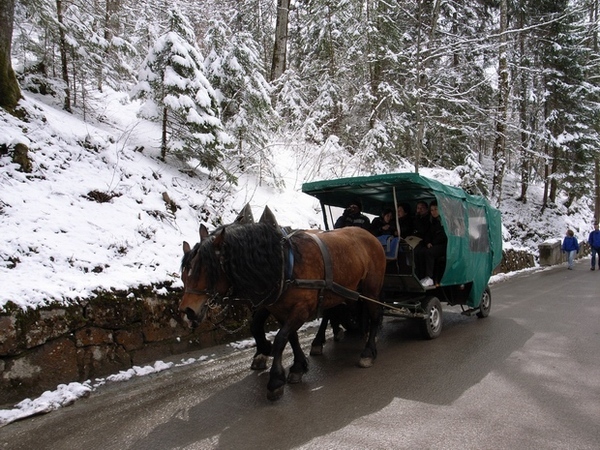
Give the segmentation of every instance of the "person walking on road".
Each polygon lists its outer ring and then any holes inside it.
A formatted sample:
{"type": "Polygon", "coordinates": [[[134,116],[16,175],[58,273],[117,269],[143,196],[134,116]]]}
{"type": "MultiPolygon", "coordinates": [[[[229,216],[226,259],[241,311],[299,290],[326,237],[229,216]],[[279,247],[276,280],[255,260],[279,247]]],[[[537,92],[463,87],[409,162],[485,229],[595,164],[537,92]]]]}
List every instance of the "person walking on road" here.
{"type": "Polygon", "coordinates": [[[575,254],[579,252],[579,244],[577,239],[574,235],[573,231],[569,229],[567,232],[562,244],[562,251],[567,254],[568,264],[568,270],[573,270],[573,265],[575,254]]]}
{"type": "MultiPolygon", "coordinates": [[[[588,238],[588,242],[591,248],[591,268],[590,270],[594,271],[596,267],[596,262],[597,254],[600,258],[600,232],[598,223],[594,223],[594,231],[591,232],[588,238]]],[[[600,268],[600,259],[599,260],[599,270],[600,268]]]]}

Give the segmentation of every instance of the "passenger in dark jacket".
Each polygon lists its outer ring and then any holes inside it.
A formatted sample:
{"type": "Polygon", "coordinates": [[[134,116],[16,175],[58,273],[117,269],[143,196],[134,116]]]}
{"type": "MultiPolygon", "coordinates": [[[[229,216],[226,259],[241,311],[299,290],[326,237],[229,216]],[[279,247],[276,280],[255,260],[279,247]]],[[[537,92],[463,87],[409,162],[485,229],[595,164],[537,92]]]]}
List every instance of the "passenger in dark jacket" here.
{"type": "Polygon", "coordinates": [[[343,215],[338,218],[334,224],[334,228],[341,228],[349,226],[359,226],[369,231],[370,221],[368,217],[361,213],[362,209],[362,203],[358,200],[354,200],[344,211],[343,215]]]}
{"type": "Polygon", "coordinates": [[[390,208],[385,208],[382,212],[380,216],[374,219],[373,220],[370,227],[370,231],[377,237],[385,235],[392,235],[392,236],[396,233],[396,229],[393,216],[393,210],[390,208]]]}
{"type": "Polygon", "coordinates": [[[430,216],[430,224],[428,232],[419,245],[415,250],[415,261],[417,274],[420,278],[422,275],[421,284],[426,287],[435,285],[434,278],[435,264],[437,259],[446,255],[448,239],[442,224],[438,209],[437,201],[433,200],[429,206],[430,216]]]}
{"type": "Polygon", "coordinates": [[[407,204],[400,204],[397,208],[397,216],[398,224],[400,228],[400,237],[405,238],[410,235],[412,235],[414,231],[414,227],[413,222],[409,214],[411,210],[407,204]]]}
{"type": "MultiPolygon", "coordinates": [[[[591,232],[588,238],[588,242],[591,248],[591,271],[595,270],[596,264],[596,256],[600,254],[600,232],[598,222],[594,226],[594,231],[591,232]]],[[[600,267],[600,260],[599,262],[599,269],[600,267]]]]}
{"type": "Polygon", "coordinates": [[[573,270],[573,265],[575,254],[579,252],[579,246],[577,238],[574,236],[574,232],[570,228],[567,232],[562,244],[562,251],[567,254],[568,264],[568,270],[573,270]]]}
{"type": "Polygon", "coordinates": [[[416,208],[416,212],[415,216],[413,220],[413,231],[409,234],[419,238],[423,239],[429,234],[430,221],[429,208],[426,202],[422,201],[418,201],[416,208]]]}

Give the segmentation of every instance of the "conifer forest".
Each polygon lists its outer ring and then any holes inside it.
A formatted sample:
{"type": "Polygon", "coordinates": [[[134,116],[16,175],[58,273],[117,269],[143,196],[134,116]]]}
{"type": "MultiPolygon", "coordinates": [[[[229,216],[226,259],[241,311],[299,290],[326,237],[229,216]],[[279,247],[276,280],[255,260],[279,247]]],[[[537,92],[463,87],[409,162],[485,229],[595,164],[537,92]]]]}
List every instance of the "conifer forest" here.
{"type": "Polygon", "coordinates": [[[87,102],[91,92],[109,89],[126,92],[142,103],[138,115],[156,122],[162,128],[161,159],[192,160],[232,183],[240,173],[256,170],[272,157],[268,143],[275,136],[286,136],[300,147],[305,143],[359,160],[362,174],[380,173],[410,162],[415,172],[424,167],[460,168],[464,189],[487,195],[497,206],[503,202],[503,180],[507,173],[516,174],[518,199],[523,203],[530,201],[530,184],[543,183],[542,210],[557,202],[559,192],[566,195],[565,206],[587,195],[599,219],[600,50],[598,40],[598,0],[180,0],[2,0],[0,12],[0,107],[19,115],[17,103],[23,91],[53,95],[67,112],[76,108],[85,115],[102,116],[87,102]]]}

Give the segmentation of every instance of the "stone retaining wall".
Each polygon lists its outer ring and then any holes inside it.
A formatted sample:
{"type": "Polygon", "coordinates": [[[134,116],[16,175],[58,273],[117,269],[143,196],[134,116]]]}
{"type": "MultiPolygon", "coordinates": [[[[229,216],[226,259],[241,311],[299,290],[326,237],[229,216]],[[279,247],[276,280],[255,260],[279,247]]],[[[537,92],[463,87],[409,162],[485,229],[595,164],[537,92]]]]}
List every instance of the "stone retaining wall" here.
{"type": "MultiPolygon", "coordinates": [[[[540,266],[548,266],[561,264],[567,261],[566,254],[562,252],[562,241],[559,239],[555,239],[544,242],[539,245],[539,262],[540,266]]],[[[579,243],[580,248],[576,258],[577,259],[584,257],[590,254],[591,250],[588,241],[584,241],[579,243]]]]}
{"type": "MultiPolygon", "coordinates": [[[[206,322],[193,331],[184,326],[176,313],[182,292],[177,289],[169,290],[167,295],[157,295],[150,289],[139,289],[133,292],[102,293],[96,298],[68,305],[52,305],[33,310],[24,310],[10,305],[0,312],[0,405],[15,403],[27,397],[38,396],[46,390],[55,389],[58,384],[97,378],[161,359],[166,356],[209,347],[248,335],[247,328],[231,334],[206,322]]],[[[228,313],[224,328],[233,330],[243,323],[247,315],[247,308],[240,306],[228,313]]]]}
{"type": "MultiPolygon", "coordinates": [[[[235,333],[229,333],[206,322],[192,332],[181,324],[176,313],[182,290],[166,288],[167,294],[157,295],[153,288],[142,288],[128,292],[101,293],[95,298],[68,305],[53,305],[25,311],[11,306],[0,311],[0,406],[13,404],[27,397],[35,397],[49,389],[55,389],[58,384],[97,378],[161,359],[166,356],[178,354],[244,338],[250,335],[247,326],[235,333]]],[[[523,251],[509,250],[503,253],[503,260],[494,273],[508,272],[535,266],[533,255],[523,251]]],[[[248,308],[239,305],[229,314],[224,328],[231,330],[238,328],[249,318],[248,308]]]]}
{"type": "Polygon", "coordinates": [[[535,266],[535,260],[534,255],[526,251],[510,249],[511,250],[503,250],[503,256],[501,261],[494,271],[494,274],[507,273],[533,267],[535,266]]]}

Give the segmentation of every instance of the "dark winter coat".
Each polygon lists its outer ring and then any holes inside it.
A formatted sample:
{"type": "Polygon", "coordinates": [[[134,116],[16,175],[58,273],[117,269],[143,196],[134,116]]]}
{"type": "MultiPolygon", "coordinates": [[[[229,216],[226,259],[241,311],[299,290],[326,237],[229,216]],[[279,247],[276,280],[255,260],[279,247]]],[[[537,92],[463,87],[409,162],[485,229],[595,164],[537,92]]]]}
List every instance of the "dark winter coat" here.
{"type": "Polygon", "coordinates": [[[431,223],[430,220],[430,216],[431,215],[427,214],[423,216],[415,216],[413,223],[414,230],[411,234],[418,237],[422,239],[426,238],[428,236],[431,223]]]}
{"type": "Polygon", "coordinates": [[[407,215],[404,216],[398,219],[399,224],[400,228],[400,237],[405,238],[408,236],[412,235],[414,231],[414,227],[412,219],[407,215]]]}
{"type": "Polygon", "coordinates": [[[376,236],[389,235],[395,235],[395,224],[392,222],[385,222],[381,217],[377,217],[373,219],[370,227],[370,231],[376,236]],[[385,227],[387,224],[389,228],[385,229],[385,227]]]}
{"type": "Polygon", "coordinates": [[[351,214],[345,211],[343,215],[338,218],[335,223],[334,228],[341,228],[349,226],[358,226],[368,230],[370,225],[370,219],[361,213],[351,214]]]}
{"type": "Polygon", "coordinates": [[[565,252],[569,252],[574,250],[578,252],[579,252],[579,246],[577,238],[573,236],[566,236],[563,241],[562,246],[562,251],[565,252]]]}
{"type": "Polygon", "coordinates": [[[424,242],[426,244],[431,244],[435,246],[440,245],[446,246],[447,242],[447,236],[445,232],[440,218],[434,219],[436,218],[431,217],[430,225],[428,235],[425,237],[424,242]]]}

